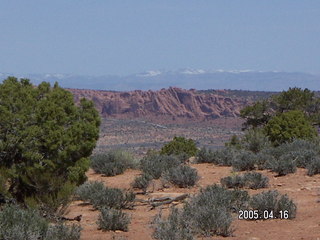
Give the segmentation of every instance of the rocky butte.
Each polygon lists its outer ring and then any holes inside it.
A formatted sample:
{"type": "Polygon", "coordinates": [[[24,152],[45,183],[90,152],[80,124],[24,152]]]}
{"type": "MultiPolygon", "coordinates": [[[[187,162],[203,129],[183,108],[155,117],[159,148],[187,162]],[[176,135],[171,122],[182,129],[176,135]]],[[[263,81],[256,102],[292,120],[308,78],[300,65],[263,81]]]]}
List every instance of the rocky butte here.
{"type": "Polygon", "coordinates": [[[130,119],[136,118],[150,120],[158,122],[175,122],[179,123],[191,121],[207,121],[222,117],[235,117],[239,116],[240,110],[245,106],[251,103],[251,101],[243,98],[227,97],[219,94],[219,92],[223,93],[225,90],[216,91],[213,93],[200,93],[193,89],[187,90],[174,87],[157,91],[143,91],[139,90],[124,92],[90,90],[68,89],[74,96],[76,103],[83,97],[94,101],[96,107],[103,117],[107,118],[130,119]]]}

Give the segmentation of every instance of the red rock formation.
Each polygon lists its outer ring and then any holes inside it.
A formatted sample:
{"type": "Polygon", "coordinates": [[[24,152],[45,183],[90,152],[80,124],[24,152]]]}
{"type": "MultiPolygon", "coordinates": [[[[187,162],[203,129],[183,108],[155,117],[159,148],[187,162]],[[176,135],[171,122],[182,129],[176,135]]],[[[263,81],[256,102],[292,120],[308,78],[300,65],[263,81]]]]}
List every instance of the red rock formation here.
{"type": "Polygon", "coordinates": [[[139,90],[127,92],[119,92],[105,91],[89,90],[69,89],[74,95],[75,100],[78,102],[80,98],[84,97],[93,100],[98,110],[104,117],[125,118],[137,118],[155,120],[161,122],[175,121],[182,122],[190,120],[195,121],[201,121],[213,119],[221,117],[235,117],[239,115],[240,109],[249,104],[249,101],[239,98],[230,98],[215,94],[208,94],[198,93],[194,90],[187,90],[171,87],[168,89],[162,89],[158,91],[143,91],[139,90]]]}

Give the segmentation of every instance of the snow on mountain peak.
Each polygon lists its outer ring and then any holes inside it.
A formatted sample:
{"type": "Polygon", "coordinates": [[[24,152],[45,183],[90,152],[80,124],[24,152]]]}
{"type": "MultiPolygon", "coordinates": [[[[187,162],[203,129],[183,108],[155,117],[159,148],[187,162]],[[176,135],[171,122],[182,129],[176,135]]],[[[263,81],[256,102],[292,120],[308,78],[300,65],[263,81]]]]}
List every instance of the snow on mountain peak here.
{"type": "Polygon", "coordinates": [[[161,74],[162,72],[158,70],[152,70],[148,71],[144,73],[138,74],[138,76],[147,77],[153,77],[161,74]]]}

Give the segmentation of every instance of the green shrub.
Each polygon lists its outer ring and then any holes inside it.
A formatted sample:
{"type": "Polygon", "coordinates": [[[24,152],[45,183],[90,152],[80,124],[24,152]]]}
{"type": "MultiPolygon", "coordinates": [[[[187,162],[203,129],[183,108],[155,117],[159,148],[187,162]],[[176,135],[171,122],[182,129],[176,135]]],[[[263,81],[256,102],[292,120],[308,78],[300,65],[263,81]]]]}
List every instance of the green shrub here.
{"type": "Polygon", "coordinates": [[[172,154],[176,155],[183,154],[181,153],[187,154],[188,157],[195,156],[198,150],[196,146],[196,143],[191,139],[187,139],[183,137],[179,137],[175,136],[172,141],[168,143],[163,146],[160,152],[162,154],[168,155],[172,155],[172,154]]]}
{"type": "Polygon", "coordinates": [[[307,166],[307,170],[308,170],[307,174],[310,176],[317,174],[319,174],[320,172],[320,157],[316,157],[311,160],[311,161],[307,166]]]}
{"type": "Polygon", "coordinates": [[[154,224],[155,224],[155,230],[153,236],[155,239],[162,240],[194,240],[193,233],[190,225],[189,227],[187,221],[185,221],[183,215],[182,216],[182,211],[176,208],[172,208],[168,217],[165,219],[162,218],[161,213],[157,216],[156,217],[154,224]]]}
{"type": "Polygon", "coordinates": [[[268,165],[272,171],[277,173],[279,175],[277,176],[282,176],[287,175],[287,174],[296,172],[296,163],[295,159],[293,159],[291,154],[281,155],[278,159],[273,158],[273,159],[269,161],[268,165]]]}
{"type": "Polygon", "coordinates": [[[104,187],[103,183],[97,182],[87,182],[77,188],[76,193],[79,199],[90,203],[96,208],[100,208],[104,207],[120,209],[127,208],[132,208],[135,198],[135,194],[131,192],[126,192],[122,190],[115,188],[104,187]]]}
{"type": "Polygon", "coordinates": [[[270,119],[264,128],[267,135],[275,146],[277,146],[283,143],[292,141],[295,139],[307,139],[311,140],[317,136],[317,132],[305,115],[302,111],[298,110],[294,110],[285,112],[275,116],[270,119]]]}
{"type": "Polygon", "coordinates": [[[236,155],[232,163],[233,170],[236,171],[246,171],[254,170],[255,168],[256,160],[256,156],[254,153],[247,151],[242,151],[236,155]]]}
{"type": "Polygon", "coordinates": [[[47,218],[54,218],[57,216],[62,216],[65,212],[67,208],[70,201],[71,201],[74,194],[76,188],[75,184],[68,181],[63,184],[63,186],[61,183],[61,188],[57,193],[56,195],[49,194],[45,194],[41,196],[36,197],[32,196],[28,198],[24,199],[25,204],[30,207],[39,208],[42,214],[48,215],[47,216],[47,218]],[[31,202],[31,205],[27,205],[30,204],[31,202]]]}
{"type": "Polygon", "coordinates": [[[199,179],[199,177],[197,173],[197,170],[186,165],[181,165],[173,168],[171,168],[166,172],[164,174],[164,179],[169,182],[177,186],[182,188],[194,186],[199,179]]]}
{"type": "Polygon", "coordinates": [[[114,151],[111,151],[104,154],[102,154],[96,155],[91,158],[91,166],[96,173],[103,174],[106,176],[113,176],[118,175],[123,173],[126,169],[134,167],[134,161],[132,156],[127,152],[126,152],[118,150],[114,151]]]}
{"type": "Polygon", "coordinates": [[[152,177],[151,176],[146,174],[142,174],[142,175],[136,177],[133,182],[132,185],[133,188],[135,188],[143,190],[143,192],[147,192],[146,191],[149,185],[151,180],[152,180],[152,177]]]}
{"type": "Polygon", "coordinates": [[[155,179],[159,179],[163,173],[173,167],[175,167],[182,163],[174,156],[162,155],[150,155],[145,157],[140,161],[142,171],[146,174],[151,176],[155,179]]]}
{"type": "Polygon", "coordinates": [[[69,181],[76,184],[77,185],[83,184],[86,180],[87,182],[87,178],[85,174],[86,172],[89,168],[90,164],[90,160],[87,158],[82,158],[73,166],[68,168],[69,173],[68,177],[69,181]]]}
{"type": "Polygon", "coordinates": [[[9,193],[7,184],[8,178],[9,177],[5,176],[6,174],[5,170],[0,169],[0,197],[1,203],[2,203],[6,201],[9,196],[10,198],[10,193],[9,193]]]}
{"type": "Polygon", "coordinates": [[[85,178],[86,166],[82,164],[91,154],[96,144],[99,134],[100,117],[92,102],[82,98],[76,105],[73,96],[69,91],[59,87],[57,83],[53,86],[46,82],[42,82],[37,86],[33,85],[28,79],[18,79],[14,77],[9,77],[0,84],[0,153],[0,167],[6,174],[7,180],[6,182],[10,195],[20,203],[29,198],[37,199],[37,204],[41,207],[42,205],[59,206],[59,204],[50,204],[60,202],[55,199],[67,181],[78,186],[85,178]]]}
{"type": "Polygon", "coordinates": [[[123,213],[121,210],[106,208],[105,207],[100,210],[100,213],[97,224],[98,224],[99,228],[105,231],[111,230],[114,231],[119,230],[124,231],[128,231],[128,226],[130,223],[130,218],[127,213],[123,213]]]}
{"type": "Polygon", "coordinates": [[[288,211],[288,218],[290,219],[295,218],[296,214],[296,206],[293,202],[293,201],[289,199],[287,195],[281,195],[278,191],[274,190],[270,190],[270,191],[260,193],[253,196],[252,197],[250,203],[250,207],[255,210],[258,210],[261,218],[263,219],[263,213],[265,210],[269,212],[273,211],[273,217],[279,218],[281,217],[280,212],[281,211],[288,211]]]}
{"type": "Polygon", "coordinates": [[[52,225],[50,225],[46,234],[45,240],[79,240],[81,235],[81,227],[78,225],[73,224],[71,225],[66,225],[61,222],[60,223],[52,225]]]}
{"type": "Polygon", "coordinates": [[[23,209],[16,205],[5,205],[0,212],[0,239],[9,240],[26,240],[43,239],[45,235],[48,228],[48,223],[44,218],[40,217],[39,213],[35,210],[29,209],[23,209]]]}

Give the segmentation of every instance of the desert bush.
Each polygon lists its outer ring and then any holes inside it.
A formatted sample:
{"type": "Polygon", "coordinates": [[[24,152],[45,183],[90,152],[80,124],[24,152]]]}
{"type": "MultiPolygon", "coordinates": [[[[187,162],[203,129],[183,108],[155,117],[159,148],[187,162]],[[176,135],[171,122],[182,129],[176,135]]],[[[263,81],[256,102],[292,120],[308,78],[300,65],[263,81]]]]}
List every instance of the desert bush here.
{"type": "Polygon", "coordinates": [[[172,154],[182,163],[186,163],[189,159],[190,158],[188,154],[186,153],[182,153],[175,155],[176,154],[172,154]]]}
{"type": "Polygon", "coordinates": [[[48,224],[46,220],[39,215],[38,211],[30,209],[23,209],[16,205],[5,205],[0,212],[0,239],[9,240],[26,240],[43,239],[45,235],[48,228],[48,224]]]}
{"type": "Polygon", "coordinates": [[[277,173],[279,175],[277,176],[282,176],[287,175],[287,174],[296,172],[296,162],[292,155],[292,154],[288,153],[290,154],[283,155],[278,158],[279,159],[274,158],[269,161],[268,165],[272,171],[277,173]]]}
{"type": "Polygon", "coordinates": [[[135,198],[135,194],[131,192],[126,192],[122,190],[116,188],[112,188],[106,187],[100,182],[87,182],[77,188],[76,193],[79,199],[90,203],[96,208],[100,208],[104,207],[120,209],[127,208],[132,208],[133,203],[135,198]]]}
{"type": "Polygon", "coordinates": [[[61,222],[59,223],[50,225],[46,233],[46,235],[45,240],[79,240],[81,235],[81,229],[80,225],[73,224],[71,225],[66,225],[61,222]]]}
{"type": "Polygon", "coordinates": [[[253,170],[255,169],[256,159],[256,155],[253,153],[249,151],[241,151],[235,156],[233,162],[232,161],[232,166],[234,171],[242,171],[249,170],[247,171],[253,170]]]}
{"type": "Polygon", "coordinates": [[[146,174],[142,174],[142,175],[136,177],[133,182],[132,185],[133,188],[135,188],[143,190],[143,192],[147,192],[146,191],[149,185],[151,180],[152,180],[152,177],[151,176],[146,174]]]}
{"type": "Polygon", "coordinates": [[[225,177],[220,180],[222,186],[226,187],[227,188],[243,188],[245,185],[245,183],[242,176],[236,175],[234,176],[229,176],[225,177]]]}
{"type": "Polygon", "coordinates": [[[269,162],[272,162],[274,160],[274,156],[269,153],[269,148],[267,148],[261,151],[256,154],[256,165],[258,170],[269,169],[270,169],[269,162]]]}
{"type": "Polygon", "coordinates": [[[230,142],[226,142],[225,145],[225,147],[231,147],[239,150],[240,149],[242,148],[240,138],[236,135],[232,135],[232,136],[229,141],[230,142]]]}
{"type": "Polygon", "coordinates": [[[226,148],[219,149],[214,151],[210,149],[204,148],[203,148],[198,152],[197,157],[197,162],[200,163],[212,163],[217,165],[226,166],[231,166],[234,157],[235,151],[233,148],[225,147],[226,148]]]}
{"type": "Polygon", "coordinates": [[[251,189],[256,189],[263,188],[267,187],[269,181],[268,177],[265,176],[260,173],[254,172],[248,172],[243,175],[243,179],[245,183],[245,186],[251,189]]]}
{"type": "Polygon", "coordinates": [[[248,204],[249,204],[250,196],[247,191],[242,190],[238,189],[235,189],[229,192],[230,198],[230,203],[229,209],[233,212],[237,212],[241,209],[243,209],[247,208],[248,204]]]}
{"type": "Polygon", "coordinates": [[[224,206],[212,204],[210,205],[203,205],[199,206],[198,204],[186,204],[183,211],[183,218],[187,219],[187,222],[190,222],[191,228],[195,234],[200,234],[206,236],[218,235],[223,236],[229,236],[234,231],[231,229],[232,217],[230,211],[224,206]]]}
{"type": "Polygon", "coordinates": [[[295,218],[296,214],[296,206],[293,201],[289,199],[290,198],[286,195],[282,195],[276,190],[271,190],[269,191],[260,193],[253,196],[252,197],[250,201],[250,207],[255,210],[258,210],[261,218],[263,219],[263,213],[265,210],[269,212],[273,211],[273,217],[281,218],[280,217],[280,211],[288,211],[289,220],[290,219],[295,218]]]}
{"type": "Polygon", "coordinates": [[[17,205],[5,205],[0,212],[0,239],[7,240],[36,240],[34,239],[43,240],[76,240],[80,239],[81,231],[81,227],[78,225],[73,225],[69,226],[61,222],[54,224],[49,225],[46,219],[42,218],[37,210],[33,209],[24,209],[17,205]]]}
{"type": "Polygon", "coordinates": [[[292,154],[296,162],[297,167],[299,167],[306,168],[312,161],[317,155],[320,156],[320,154],[315,151],[316,150],[306,149],[298,149],[300,150],[293,151],[292,154]]]}
{"type": "Polygon", "coordinates": [[[216,185],[212,185],[200,191],[200,193],[195,196],[184,206],[183,211],[183,215],[187,222],[189,222],[192,228],[195,233],[205,235],[205,236],[212,235],[216,235],[227,236],[232,233],[231,224],[232,221],[231,212],[246,207],[249,199],[249,195],[246,191],[236,190],[228,190],[220,186],[216,185]]]}
{"type": "Polygon", "coordinates": [[[242,175],[229,176],[221,179],[220,181],[222,185],[228,188],[241,188],[246,187],[252,189],[256,189],[263,188],[267,187],[269,181],[267,177],[262,175],[261,173],[253,172],[248,172],[242,175]]]}
{"type": "Polygon", "coordinates": [[[194,240],[193,234],[192,231],[191,226],[188,226],[188,222],[186,222],[182,214],[182,210],[180,210],[176,208],[171,208],[169,216],[165,219],[163,219],[161,213],[160,214],[156,216],[156,218],[154,222],[155,226],[155,230],[153,236],[155,239],[162,240],[194,240]]]}
{"type": "Polygon", "coordinates": [[[152,178],[157,179],[161,177],[162,173],[163,173],[173,167],[177,166],[182,163],[174,156],[172,155],[169,156],[167,155],[151,155],[144,157],[140,162],[142,171],[146,174],[152,176],[152,178]]]}
{"type": "Polygon", "coordinates": [[[175,155],[183,154],[187,154],[188,157],[195,156],[198,150],[196,146],[196,143],[191,139],[187,139],[183,137],[179,137],[175,136],[173,139],[173,140],[166,144],[162,147],[160,152],[161,154],[170,155],[174,154],[175,155]]]}
{"type": "Polygon", "coordinates": [[[236,190],[228,190],[223,187],[217,185],[213,185],[199,191],[200,193],[191,198],[182,209],[178,210],[176,209],[172,209],[169,216],[166,220],[158,219],[158,222],[154,236],[158,239],[195,239],[191,236],[201,235],[206,236],[218,235],[223,236],[229,236],[234,230],[231,228],[232,218],[231,212],[248,206],[248,202],[250,197],[246,191],[236,190]]]}
{"type": "Polygon", "coordinates": [[[199,177],[197,173],[197,170],[186,165],[182,165],[172,168],[165,172],[163,178],[167,181],[177,186],[182,188],[187,187],[194,186],[199,179],[199,177]]]}
{"type": "Polygon", "coordinates": [[[119,150],[114,150],[108,152],[104,154],[94,155],[91,159],[91,166],[96,173],[103,174],[107,176],[114,176],[120,174],[122,174],[126,169],[134,167],[134,162],[133,158],[130,153],[119,150]]]}
{"type": "Polygon", "coordinates": [[[319,155],[319,146],[312,142],[304,140],[296,140],[290,143],[285,143],[277,147],[268,148],[263,150],[257,154],[257,164],[259,169],[263,169],[266,168],[278,172],[282,175],[295,171],[295,166],[302,167],[306,167],[310,163],[312,159],[319,155]]]}
{"type": "Polygon", "coordinates": [[[255,129],[251,129],[247,130],[244,136],[242,137],[241,142],[241,147],[246,150],[256,153],[260,152],[262,150],[271,146],[271,144],[267,136],[263,133],[262,129],[256,128],[255,129]]]}
{"type": "Polygon", "coordinates": [[[307,166],[307,174],[310,176],[317,174],[319,174],[320,172],[320,157],[316,157],[314,158],[313,158],[307,166]]]}
{"type": "Polygon", "coordinates": [[[128,214],[124,213],[120,210],[108,208],[103,207],[100,211],[100,213],[97,224],[98,224],[99,228],[105,231],[110,230],[114,231],[119,230],[124,231],[128,231],[128,226],[130,223],[130,218],[128,214]]]}
{"type": "Polygon", "coordinates": [[[234,190],[229,190],[221,186],[215,184],[207,187],[206,188],[201,190],[199,194],[192,198],[191,204],[199,206],[209,205],[222,206],[226,207],[229,211],[237,211],[238,209],[242,209],[247,206],[250,197],[247,191],[239,190],[238,189],[234,190]]]}
{"type": "Polygon", "coordinates": [[[244,183],[245,181],[245,186],[246,186],[251,189],[255,189],[264,188],[268,186],[269,181],[268,177],[265,176],[260,173],[254,172],[248,172],[243,175],[244,183]]]}
{"type": "Polygon", "coordinates": [[[209,148],[202,147],[197,153],[196,155],[197,163],[211,163],[213,162],[212,157],[213,154],[211,149],[207,149],[209,148]]]}

